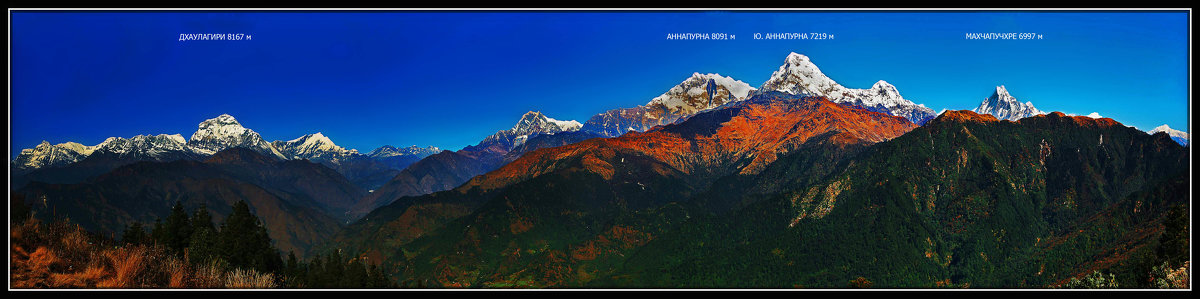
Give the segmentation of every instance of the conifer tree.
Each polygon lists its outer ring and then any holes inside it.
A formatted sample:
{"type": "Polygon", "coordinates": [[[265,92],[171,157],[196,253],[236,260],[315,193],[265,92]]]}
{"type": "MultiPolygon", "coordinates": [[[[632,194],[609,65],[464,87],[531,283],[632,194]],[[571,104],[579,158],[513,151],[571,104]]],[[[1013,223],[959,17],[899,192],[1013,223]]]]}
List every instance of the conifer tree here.
{"type": "Polygon", "coordinates": [[[135,221],[128,226],[125,230],[122,235],[122,242],[126,244],[145,244],[148,238],[145,232],[143,225],[139,222],[135,221]]]}
{"type": "Polygon", "coordinates": [[[297,258],[296,257],[294,251],[289,251],[286,263],[284,269],[285,274],[288,279],[287,284],[291,287],[297,287],[297,281],[300,277],[300,270],[297,258]]]}
{"type": "Polygon", "coordinates": [[[1172,266],[1178,267],[1184,263],[1188,258],[1189,245],[1188,242],[1188,225],[1189,221],[1186,209],[1183,205],[1178,205],[1169,210],[1163,223],[1164,229],[1159,238],[1159,244],[1156,249],[1156,253],[1161,260],[1165,260],[1172,266]]]}
{"type": "Polygon", "coordinates": [[[330,286],[337,287],[339,286],[345,272],[345,264],[341,257],[340,253],[336,250],[328,255],[324,264],[326,269],[325,278],[325,283],[330,286]]]}
{"type": "Polygon", "coordinates": [[[343,277],[343,287],[348,288],[360,288],[364,287],[367,280],[367,270],[361,262],[356,260],[347,264],[345,275],[343,277]]]}
{"type": "Polygon", "coordinates": [[[220,256],[218,244],[218,235],[216,231],[212,229],[201,229],[192,234],[187,251],[187,259],[193,264],[204,264],[220,256]]]}
{"type": "Polygon", "coordinates": [[[177,201],[173,207],[166,221],[163,225],[164,231],[162,238],[160,242],[173,252],[182,253],[184,248],[188,247],[193,229],[188,216],[181,203],[177,201]]]}
{"type": "Polygon", "coordinates": [[[232,212],[221,225],[218,237],[220,256],[236,268],[253,269],[268,272],[276,272],[282,269],[282,261],[276,248],[272,244],[265,227],[263,227],[258,217],[251,213],[247,204],[242,200],[234,204],[232,212]]]}
{"type": "Polygon", "coordinates": [[[162,218],[156,218],[155,223],[151,231],[150,238],[150,242],[147,243],[153,243],[162,244],[165,237],[165,231],[163,227],[162,218]]]}
{"type": "Polygon", "coordinates": [[[205,229],[215,231],[215,227],[212,221],[212,218],[205,204],[201,202],[201,204],[195,212],[192,217],[190,221],[193,227],[192,229],[193,233],[205,229]]]}
{"type": "Polygon", "coordinates": [[[324,265],[321,263],[322,259],[321,255],[317,255],[307,264],[305,276],[305,281],[308,287],[317,288],[323,288],[327,286],[323,283],[324,265]]]}

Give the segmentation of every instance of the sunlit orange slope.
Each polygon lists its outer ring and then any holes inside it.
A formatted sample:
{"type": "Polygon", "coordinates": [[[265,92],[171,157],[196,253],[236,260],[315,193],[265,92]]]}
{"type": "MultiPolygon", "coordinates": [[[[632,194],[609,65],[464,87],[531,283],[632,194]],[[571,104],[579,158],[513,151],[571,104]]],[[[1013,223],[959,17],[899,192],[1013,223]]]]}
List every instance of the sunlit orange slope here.
{"type": "Polygon", "coordinates": [[[918,126],[903,118],[834,103],[820,97],[798,97],[775,93],[768,93],[732,106],[718,108],[692,117],[678,124],[657,127],[645,133],[631,132],[616,138],[596,138],[565,146],[533,151],[493,172],[474,178],[458,190],[465,192],[474,188],[494,189],[554,171],[575,167],[612,179],[615,163],[624,163],[625,156],[644,156],[663,163],[685,174],[692,175],[737,173],[742,174],[756,174],[780,156],[798,147],[814,136],[833,133],[830,140],[844,144],[881,142],[903,134],[918,126]]]}

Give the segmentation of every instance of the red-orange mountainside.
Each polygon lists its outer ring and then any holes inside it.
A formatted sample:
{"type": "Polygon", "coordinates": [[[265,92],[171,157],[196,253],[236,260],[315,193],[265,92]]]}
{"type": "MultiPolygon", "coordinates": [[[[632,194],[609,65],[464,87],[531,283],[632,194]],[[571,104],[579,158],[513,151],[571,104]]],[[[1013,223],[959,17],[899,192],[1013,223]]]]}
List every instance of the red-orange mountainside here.
{"type": "Polygon", "coordinates": [[[598,174],[607,179],[612,179],[614,168],[612,163],[624,163],[623,159],[613,161],[614,156],[644,156],[663,163],[682,173],[694,175],[698,172],[725,169],[744,175],[757,174],[778,157],[795,149],[813,137],[832,133],[830,140],[844,144],[881,142],[901,135],[917,127],[906,119],[850,106],[839,105],[821,97],[798,97],[774,93],[769,93],[729,106],[698,114],[680,123],[657,127],[645,133],[631,132],[616,138],[596,138],[565,146],[537,150],[529,153],[497,170],[473,179],[459,190],[465,191],[478,187],[487,191],[575,165],[562,161],[580,161],[584,170],[598,174]]]}

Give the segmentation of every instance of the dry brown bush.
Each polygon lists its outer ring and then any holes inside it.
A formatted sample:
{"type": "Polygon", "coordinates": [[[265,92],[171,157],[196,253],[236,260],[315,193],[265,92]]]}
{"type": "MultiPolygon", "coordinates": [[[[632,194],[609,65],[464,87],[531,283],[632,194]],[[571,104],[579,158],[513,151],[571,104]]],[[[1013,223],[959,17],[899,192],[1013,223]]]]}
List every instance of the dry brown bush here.
{"type": "Polygon", "coordinates": [[[217,260],[201,265],[193,265],[157,245],[131,245],[120,247],[112,245],[110,240],[94,237],[77,225],[64,221],[58,221],[44,224],[32,218],[27,221],[13,225],[10,231],[11,251],[10,260],[11,287],[16,288],[273,288],[278,287],[275,274],[240,269],[230,271],[224,262],[217,260]]]}
{"type": "Polygon", "coordinates": [[[224,272],[222,268],[216,260],[196,267],[193,278],[193,287],[198,288],[220,288],[224,287],[224,272]]]}
{"type": "Polygon", "coordinates": [[[146,249],[142,246],[131,246],[110,250],[106,250],[103,255],[105,256],[114,272],[113,276],[100,282],[96,287],[103,288],[131,288],[140,287],[138,277],[146,267],[145,260],[146,249]]]}
{"type": "Polygon", "coordinates": [[[275,288],[274,275],[272,274],[263,274],[253,270],[247,270],[237,269],[226,275],[225,287],[232,288],[246,289],[244,288],[256,289],[275,288]]]}

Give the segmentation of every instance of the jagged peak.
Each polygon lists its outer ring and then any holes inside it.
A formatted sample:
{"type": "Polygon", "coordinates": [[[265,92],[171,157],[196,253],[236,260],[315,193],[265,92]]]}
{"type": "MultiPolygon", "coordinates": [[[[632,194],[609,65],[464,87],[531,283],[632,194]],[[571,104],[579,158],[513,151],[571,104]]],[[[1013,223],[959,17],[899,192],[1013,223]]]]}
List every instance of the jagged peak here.
{"type": "Polygon", "coordinates": [[[228,114],[222,114],[214,118],[206,120],[202,123],[202,125],[206,123],[212,124],[231,125],[240,125],[240,123],[232,116],[228,114]]]}
{"type": "Polygon", "coordinates": [[[532,121],[534,120],[546,118],[540,111],[529,111],[522,115],[522,116],[518,122],[532,121]]]}
{"type": "Polygon", "coordinates": [[[904,99],[899,94],[897,88],[893,85],[883,80],[880,80],[871,86],[873,87],[870,89],[879,94],[885,95],[891,98],[904,99]]]}
{"type": "Polygon", "coordinates": [[[997,86],[992,94],[981,102],[978,107],[972,110],[977,113],[981,113],[990,114],[1001,119],[1016,121],[1022,118],[1043,114],[1043,112],[1039,110],[1029,101],[1023,103],[1018,101],[1015,97],[1010,94],[1004,85],[997,86]]]}
{"type": "MultiPolygon", "coordinates": [[[[998,104],[1002,103],[1007,104],[1015,104],[1020,105],[1021,103],[1014,97],[1009,93],[1004,85],[1000,85],[995,88],[993,93],[985,100],[985,102],[998,104]]],[[[1031,106],[1031,102],[1029,103],[1024,103],[1031,106]]]]}
{"type": "Polygon", "coordinates": [[[286,142],[276,141],[271,144],[283,153],[297,157],[306,158],[310,158],[329,153],[335,154],[356,153],[356,151],[348,150],[337,145],[328,137],[320,132],[307,134],[295,139],[286,142]]]}
{"type": "Polygon", "coordinates": [[[542,128],[544,124],[553,124],[560,131],[571,131],[576,130],[583,125],[574,120],[564,121],[559,120],[549,117],[538,111],[529,111],[523,115],[519,121],[510,129],[513,133],[524,134],[539,132],[546,128],[542,128]]]}
{"type": "Polygon", "coordinates": [[[292,143],[327,143],[332,144],[332,141],[326,136],[320,132],[316,132],[318,133],[307,134],[287,142],[292,143]]]}
{"type": "Polygon", "coordinates": [[[703,74],[696,71],[690,76],[660,95],[650,100],[644,107],[659,106],[664,107],[673,113],[688,115],[707,109],[711,109],[726,103],[738,101],[749,97],[756,89],[745,82],[721,75],[717,73],[711,73],[703,74]],[[727,96],[718,101],[712,100],[720,94],[719,90],[727,91],[727,96]]]}
{"type": "Polygon", "coordinates": [[[994,96],[999,96],[1004,97],[1002,96],[1007,96],[1011,97],[1011,96],[1006,89],[1005,85],[1000,85],[995,88],[993,95],[994,96]]]}
{"type": "Polygon", "coordinates": [[[872,89],[895,89],[895,86],[889,83],[884,80],[880,80],[873,84],[872,89]]]}
{"type": "Polygon", "coordinates": [[[792,65],[807,64],[811,64],[811,61],[808,56],[794,52],[792,52],[785,58],[785,62],[792,65]]]}
{"type": "Polygon", "coordinates": [[[879,110],[886,110],[889,114],[906,117],[912,122],[920,124],[934,116],[934,111],[902,97],[895,86],[883,80],[877,81],[870,89],[859,89],[849,88],[840,84],[827,76],[806,56],[793,52],[786,57],[785,61],[759,89],[757,93],[776,91],[792,94],[806,94],[826,97],[833,102],[841,104],[850,103],[879,110]]]}
{"type": "Polygon", "coordinates": [[[1185,139],[1189,139],[1189,134],[1183,131],[1178,130],[1170,128],[1166,123],[1162,125],[1157,127],[1147,132],[1150,134],[1154,134],[1160,132],[1168,133],[1167,134],[1172,137],[1180,137],[1185,139]]]}
{"type": "Polygon", "coordinates": [[[378,158],[387,157],[409,155],[413,155],[434,154],[440,151],[440,148],[433,146],[420,147],[416,145],[412,145],[407,147],[401,148],[389,145],[384,145],[366,154],[369,156],[378,158]]]}
{"type": "Polygon", "coordinates": [[[244,127],[234,118],[228,114],[222,114],[214,118],[203,121],[198,126],[198,130],[191,136],[191,140],[196,141],[203,138],[234,136],[244,134],[253,131],[244,127]]]}
{"type": "MultiPolygon", "coordinates": [[[[179,134],[161,134],[153,135],[149,134],[141,135],[140,134],[128,139],[129,140],[135,140],[140,141],[148,139],[159,140],[164,140],[171,141],[179,143],[186,143],[186,140],[179,134]]],[[[124,139],[119,137],[109,138],[115,140],[124,139]]]]}

